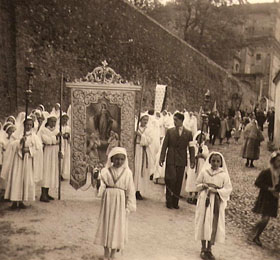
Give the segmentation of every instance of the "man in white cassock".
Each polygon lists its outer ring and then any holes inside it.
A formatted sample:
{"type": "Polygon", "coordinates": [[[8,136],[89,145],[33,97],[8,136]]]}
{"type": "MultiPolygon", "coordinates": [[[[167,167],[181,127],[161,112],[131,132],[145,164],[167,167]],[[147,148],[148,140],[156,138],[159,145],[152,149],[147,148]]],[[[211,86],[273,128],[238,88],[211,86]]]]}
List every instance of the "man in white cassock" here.
{"type": "Polygon", "coordinates": [[[23,203],[23,201],[35,201],[35,182],[40,181],[40,173],[42,170],[41,163],[38,159],[39,154],[42,152],[42,146],[40,140],[36,134],[32,130],[33,126],[33,122],[32,118],[28,117],[24,123],[25,125],[26,133],[25,137],[21,131],[21,136],[24,136],[20,139],[14,140],[7,145],[6,151],[4,156],[3,165],[1,176],[7,183],[5,194],[5,199],[10,199],[13,203],[10,209],[23,209],[27,207],[23,203]]]}
{"type": "Polygon", "coordinates": [[[56,127],[57,118],[53,115],[49,115],[47,119],[47,123],[42,125],[40,130],[38,134],[41,138],[44,147],[43,160],[44,164],[43,171],[43,176],[41,184],[42,190],[41,194],[40,201],[45,202],[55,199],[49,195],[49,188],[58,188],[59,178],[58,160],[59,160],[58,154],[59,152],[59,135],[60,135],[59,131],[56,127]]]}
{"type": "Polygon", "coordinates": [[[145,192],[145,190],[149,180],[149,162],[148,149],[152,142],[152,136],[149,130],[147,125],[149,120],[149,115],[145,114],[141,116],[138,131],[136,132],[136,136],[135,159],[135,166],[134,181],[136,193],[136,199],[138,200],[142,200],[143,198],[141,194],[141,192],[145,192]]]}

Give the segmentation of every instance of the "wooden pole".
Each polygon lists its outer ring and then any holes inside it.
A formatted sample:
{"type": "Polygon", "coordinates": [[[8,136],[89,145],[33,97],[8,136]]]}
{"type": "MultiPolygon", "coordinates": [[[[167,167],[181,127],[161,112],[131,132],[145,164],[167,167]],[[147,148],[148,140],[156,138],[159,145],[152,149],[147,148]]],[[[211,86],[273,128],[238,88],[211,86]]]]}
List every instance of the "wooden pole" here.
{"type": "MultiPolygon", "coordinates": [[[[137,133],[139,129],[139,125],[140,121],[141,113],[143,101],[143,96],[146,83],[146,77],[145,73],[146,73],[144,69],[143,82],[141,90],[140,105],[138,113],[137,124],[136,129],[136,133],[137,133]]],[[[135,156],[136,148],[137,134],[136,136],[135,134],[134,147],[134,154],[135,156]]]]}
{"type": "Polygon", "coordinates": [[[59,152],[58,156],[59,162],[59,179],[58,196],[58,200],[62,199],[61,198],[61,185],[62,167],[62,119],[62,111],[63,93],[63,72],[61,76],[60,93],[60,116],[59,133],[60,131],[59,140],[59,152]]]}

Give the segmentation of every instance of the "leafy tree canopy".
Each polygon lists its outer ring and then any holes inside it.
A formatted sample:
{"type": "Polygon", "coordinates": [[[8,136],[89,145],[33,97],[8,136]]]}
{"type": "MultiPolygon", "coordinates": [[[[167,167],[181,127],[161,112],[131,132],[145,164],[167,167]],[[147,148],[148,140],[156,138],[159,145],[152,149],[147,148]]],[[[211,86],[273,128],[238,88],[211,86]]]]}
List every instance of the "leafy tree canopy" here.
{"type": "Polygon", "coordinates": [[[244,4],[244,0],[176,0],[165,5],[159,4],[157,0],[130,0],[137,6],[147,12],[152,17],[167,28],[220,65],[224,67],[228,66],[229,61],[231,61],[236,52],[241,49],[244,43],[241,31],[244,18],[240,9],[232,6],[238,4],[244,4]]]}

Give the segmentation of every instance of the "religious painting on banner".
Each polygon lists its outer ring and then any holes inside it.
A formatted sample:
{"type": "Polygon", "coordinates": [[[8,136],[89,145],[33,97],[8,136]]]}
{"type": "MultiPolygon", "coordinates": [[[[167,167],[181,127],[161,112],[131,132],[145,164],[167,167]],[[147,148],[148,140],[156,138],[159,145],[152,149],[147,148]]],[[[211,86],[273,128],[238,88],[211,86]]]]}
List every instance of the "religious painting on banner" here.
{"type": "Polygon", "coordinates": [[[66,83],[67,87],[71,88],[71,103],[72,111],[71,115],[72,137],[71,166],[71,174],[70,183],[76,190],[86,184],[87,177],[87,173],[103,168],[107,160],[107,156],[113,147],[121,146],[127,149],[129,165],[133,171],[134,165],[134,126],[135,104],[136,91],[140,91],[141,87],[123,81],[119,75],[104,62],[103,66],[97,67],[84,78],[71,83],[66,83]]]}
{"type": "Polygon", "coordinates": [[[121,115],[121,109],[115,104],[111,104],[108,100],[104,99],[97,103],[93,103],[88,106],[86,112],[87,120],[86,118],[87,126],[86,124],[87,138],[87,154],[90,160],[94,161],[97,160],[104,165],[107,159],[107,156],[113,147],[121,145],[120,135],[121,115]]]}
{"type": "Polygon", "coordinates": [[[162,108],[166,92],[166,87],[168,86],[164,85],[157,84],[155,92],[155,101],[154,110],[160,112],[162,111],[162,108]]]}

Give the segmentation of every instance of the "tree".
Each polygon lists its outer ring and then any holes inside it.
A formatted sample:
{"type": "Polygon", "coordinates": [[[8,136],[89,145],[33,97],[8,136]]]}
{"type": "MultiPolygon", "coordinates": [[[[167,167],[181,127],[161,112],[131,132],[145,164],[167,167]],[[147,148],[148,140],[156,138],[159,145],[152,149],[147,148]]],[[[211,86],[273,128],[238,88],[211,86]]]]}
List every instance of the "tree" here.
{"type": "Polygon", "coordinates": [[[239,29],[242,24],[243,18],[235,7],[230,6],[232,2],[221,0],[210,1],[208,0],[176,0],[175,2],[152,10],[147,13],[157,20],[187,42],[222,66],[226,66],[229,60],[231,60],[236,51],[242,47],[243,39],[239,29]]]}
{"type": "Polygon", "coordinates": [[[140,9],[144,11],[154,10],[152,9],[157,8],[162,5],[160,4],[159,0],[129,0],[130,4],[131,3],[140,9]]]}

